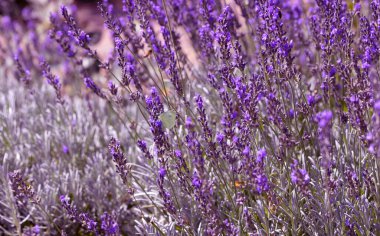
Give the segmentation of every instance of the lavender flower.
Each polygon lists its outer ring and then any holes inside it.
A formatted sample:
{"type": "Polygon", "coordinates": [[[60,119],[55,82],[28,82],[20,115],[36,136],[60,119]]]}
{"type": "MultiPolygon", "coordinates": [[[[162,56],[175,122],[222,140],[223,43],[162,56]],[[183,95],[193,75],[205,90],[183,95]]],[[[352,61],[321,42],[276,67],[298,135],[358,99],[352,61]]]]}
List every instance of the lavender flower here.
{"type": "Polygon", "coordinates": [[[64,145],[62,147],[62,152],[66,154],[70,153],[69,152],[69,150],[68,146],[64,145]]]}
{"type": "MultiPolygon", "coordinates": [[[[5,153],[0,170],[25,169],[41,193],[41,200],[18,171],[8,175],[11,192],[7,188],[8,180],[0,178],[0,223],[6,234],[35,235],[43,233],[73,235],[88,234],[117,235],[332,235],[379,234],[378,199],[380,143],[380,80],[378,71],[380,54],[380,5],[378,0],[361,1],[241,0],[230,1],[208,0],[189,1],[183,0],[131,0],[115,1],[103,0],[97,3],[74,1],[72,6],[61,7],[60,14],[51,13],[49,25],[40,13],[49,9],[35,1],[28,1],[27,6],[15,1],[0,1],[0,79],[0,120],[0,153],[5,153]],[[76,90],[78,78],[97,96],[89,99],[76,90]],[[83,207],[83,213],[63,195],[57,203],[54,188],[75,197],[77,206],[83,207]],[[124,150],[116,138],[104,139],[110,135],[122,137],[128,150],[124,150]],[[101,40],[95,44],[90,36],[94,31],[102,34],[101,40]],[[114,166],[104,157],[106,145],[114,166]],[[65,106],[54,106],[56,98],[60,102],[65,96],[65,106]],[[121,178],[123,186],[111,175],[115,171],[121,178]],[[61,218],[62,213],[68,215],[76,224],[61,218]],[[56,95],[51,97],[49,87],[54,89],[56,95]],[[48,83],[37,78],[41,73],[48,83]],[[94,11],[89,19],[85,13],[94,11]],[[102,87],[107,82],[107,93],[102,87]],[[26,205],[27,199],[35,205],[26,205]]],[[[60,9],[53,1],[48,7],[60,9]]]]}
{"type": "Polygon", "coordinates": [[[111,94],[115,96],[117,95],[118,90],[115,84],[111,81],[109,81],[108,84],[108,88],[111,94]]]}
{"type": "Polygon", "coordinates": [[[34,227],[27,227],[27,228],[23,230],[23,234],[21,235],[26,236],[39,236],[41,234],[41,230],[39,225],[35,225],[34,227]]]}
{"type": "Polygon", "coordinates": [[[13,193],[14,196],[18,203],[22,204],[26,204],[26,201],[30,200],[32,203],[36,203],[37,205],[40,201],[40,198],[36,195],[30,183],[26,182],[23,178],[20,172],[21,171],[15,171],[8,174],[8,175],[13,193]]]}
{"type": "Polygon", "coordinates": [[[85,84],[87,88],[91,89],[95,94],[102,98],[105,98],[105,96],[103,92],[101,90],[90,77],[85,77],[84,80],[84,84],[85,84]]]}
{"type": "Polygon", "coordinates": [[[115,163],[117,171],[122,179],[124,184],[126,184],[130,181],[128,181],[128,176],[130,175],[131,169],[127,162],[127,159],[124,154],[121,148],[119,140],[118,142],[113,136],[109,142],[109,146],[108,146],[110,154],[112,155],[113,161],[115,163]]]}
{"type": "Polygon", "coordinates": [[[137,144],[139,148],[143,153],[146,158],[149,159],[153,159],[153,157],[151,153],[149,151],[147,147],[147,145],[145,141],[143,140],[139,140],[138,139],[137,144]]]}
{"type": "Polygon", "coordinates": [[[17,66],[16,77],[18,79],[27,85],[30,83],[31,77],[31,72],[22,65],[20,60],[18,56],[16,56],[15,55],[14,60],[17,66]]]}
{"type": "Polygon", "coordinates": [[[64,5],[61,8],[61,13],[67,25],[70,29],[69,34],[75,38],[77,44],[82,47],[86,49],[89,53],[91,55],[96,55],[96,53],[90,49],[89,44],[90,40],[90,36],[84,32],[85,31],[79,29],[74,18],[71,14],[69,14],[67,9],[64,5]]]}
{"type": "Polygon", "coordinates": [[[317,114],[315,118],[318,123],[318,126],[321,128],[325,128],[330,122],[333,116],[333,113],[330,111],[328,109],[317,114]]]}
{"type": "Polygon", "coordinates": [[[97,234],[97,222],[95,221],[90,217],[89,217],[87,213],[79,213],[76,208],[76,207],[71,204],[67,195],[61,195],[60,198],[61,203],[62,207],[66,210],[71,219],[75,221],[80,222],[83,227],[88,231],[97,234]]]}
{"type": "Polygon", "coordinates": [[[48,64],[45,60],[42,60],[41,64],[43,76],[44,75],[46,78],[49,84],[55,89],[58,102],[63,103],[61,92],[61,84],[58,77],[52,74],[50,70],[50,66],[48,64]]]}
{"type": "Polygon", "coordinates": [[[104,230],[106,236],[107,235],[111,236],[114,235],[119,235],[119,227],[117,223],[113,218],[113,217],[106,212],[101,216],[101,229],[104,230]]]}
{"type": "Polygon", "coordinates": [[[310,177],[305,169],[302,169],[298,167],[298,161],[294,159],[293,164],[291,164],[292,171],[290,176],[292,183],[298,186],[299,186],[302,191],[302,192],[307,193],[308,188],[307,187],[310,182],[310,177]]]}
{"type": "Polygon", "coordinates": [[[261,149],[257,152],[257,156],[256,161],[260,163],[261,163],[266,156],[267,154],[265,149],[263,148],[261,149]]]}

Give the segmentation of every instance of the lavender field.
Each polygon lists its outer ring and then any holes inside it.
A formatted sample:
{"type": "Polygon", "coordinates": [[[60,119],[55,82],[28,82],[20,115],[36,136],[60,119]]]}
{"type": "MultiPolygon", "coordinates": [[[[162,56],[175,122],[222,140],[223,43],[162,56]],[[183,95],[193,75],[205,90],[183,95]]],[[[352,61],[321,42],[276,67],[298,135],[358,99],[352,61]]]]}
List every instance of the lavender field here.
{"type": "Polygon", "coordinates": [[[0,235],[38,236],[43,235],[340,235],[380,235],[380,0],[108,0],[99,1],[80,0],[28,1],[0,0],[0,235]]]}

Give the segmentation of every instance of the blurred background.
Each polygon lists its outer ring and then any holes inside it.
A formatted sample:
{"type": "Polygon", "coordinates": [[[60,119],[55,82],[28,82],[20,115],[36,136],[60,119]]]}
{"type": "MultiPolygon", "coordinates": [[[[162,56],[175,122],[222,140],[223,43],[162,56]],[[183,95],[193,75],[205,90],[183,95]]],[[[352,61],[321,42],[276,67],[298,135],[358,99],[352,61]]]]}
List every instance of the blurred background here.
{"type": "MultiPolygon", "coordinates": [[[[34,18],[38,21],[49,23],[49,16],[50,12],[58,12],[57,6],[66,5],[72,5],[71,9],[75,16],[78,24],[80,28],[90,35],[92,48],[97,51],[99,56],[104,59],[108,56],[112,47],[112,42],[111,37],[108,31],[104,26],[104,20],[99,13],[96,0],[20,0],[0,0],[0,16],[10,16],[12,20],[17,20],[25,23],[25,19],[34,18]],[[39,11],[31,11],[37,7],[39,11]]],[[[121,0],[109,0],[110,3],[114,5],[114,9],[117,13],[122,10],[121,0]]],[[[49,27],[47,24],[45,27],[49,27]]]]}

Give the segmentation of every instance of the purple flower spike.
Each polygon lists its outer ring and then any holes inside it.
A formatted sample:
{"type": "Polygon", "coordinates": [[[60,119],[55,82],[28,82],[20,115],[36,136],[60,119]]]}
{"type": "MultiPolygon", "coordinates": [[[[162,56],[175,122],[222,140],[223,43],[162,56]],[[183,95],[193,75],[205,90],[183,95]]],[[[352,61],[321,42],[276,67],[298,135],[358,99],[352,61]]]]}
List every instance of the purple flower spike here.
{"type": "Polygon", "coordinates": [[[33,203],[38,203],[40,202],[40,198],[36,195],[31,185],[24,180],[20,172],[19,171],[16,171],[9,173],[8,176],[10,180],[11,186],[12,191],[15,198],[20,204],[26,204],[27,200],[29,200],[33,203]]]}
{"type": "Polygon", "coordinates": [[[85,77],[84,80],[84,84],[85,84],[87,88],[91,89],[95,94],[102,98],[105,98],[105,96],[103,92],[101,90],[90,77],[85,77]]]}

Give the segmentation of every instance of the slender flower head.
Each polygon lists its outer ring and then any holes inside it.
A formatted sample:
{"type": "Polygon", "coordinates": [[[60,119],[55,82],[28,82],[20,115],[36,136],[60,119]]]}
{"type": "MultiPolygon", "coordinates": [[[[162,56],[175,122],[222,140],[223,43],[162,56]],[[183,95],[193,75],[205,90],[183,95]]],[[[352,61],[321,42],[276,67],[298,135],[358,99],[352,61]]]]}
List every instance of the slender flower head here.
{"type": "Polygon", "coordinates": [[[13,193],[14,196],[18,203],[25,204],[27,200],[29,200],[33,203],[39,204],[38,203],[40,202],[40,198],[36,195],[30,183],[23,179],[22,175],[21,175],[20,171],[15,171],[8,174],[8,175],[13,193]]]}
{"type": "Polygon", "coordinates": [[[128,177],[131,173],[131,168],[128,164],[127,158],[125,156],[121,148],[120,142],[114,138],[112,137],[109,142],[108,148],[111,155],[114,163],[115,163],[117,171],[122,179],[124,184],[128,184],[128,177]]]}
{"type": "Polygon", "coordinates": [[[84,80],[84,84],[85,84],[87,88],[91,89],[95,94],[102,98],[105,98],[105,96],[103,92],[101,90],[90,77],[85,77],[84,80]]]}

